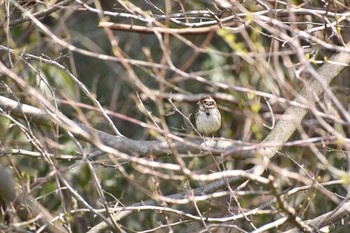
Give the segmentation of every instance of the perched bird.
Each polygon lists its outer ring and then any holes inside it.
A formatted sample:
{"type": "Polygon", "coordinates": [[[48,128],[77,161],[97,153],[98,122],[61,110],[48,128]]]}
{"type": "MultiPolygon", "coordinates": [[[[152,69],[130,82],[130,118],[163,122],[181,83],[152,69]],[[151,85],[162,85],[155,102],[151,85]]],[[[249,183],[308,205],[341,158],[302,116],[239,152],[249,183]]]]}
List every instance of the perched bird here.
{"type": "Polygon", "coordinates": [[[201,97],[198,103],[199,107],[198,111],[196,113],[195,118],[196,126],[199,132],[205,136],[214,135],[216,131],[220,128],[221,124],[221,116],[220,112],[217,107],[215,100],[209,95],[208,95],[201,97]]]}

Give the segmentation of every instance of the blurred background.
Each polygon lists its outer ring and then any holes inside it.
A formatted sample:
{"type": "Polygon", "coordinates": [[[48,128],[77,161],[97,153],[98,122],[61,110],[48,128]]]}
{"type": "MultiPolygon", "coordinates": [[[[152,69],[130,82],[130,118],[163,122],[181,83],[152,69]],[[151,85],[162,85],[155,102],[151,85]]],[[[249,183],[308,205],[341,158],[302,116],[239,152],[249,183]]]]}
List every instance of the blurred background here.
{"type": "MultiPolygon", "coordinates": [[[[72,1],[1,1],[0,20],[0,62],[25,84],[21,85],[3,68],[0,72],[0,90],[2,96],[42,109],[41,99],[27,91],[31,88],[39,93],[55,108],[71,119],[110,134],[116,134],[85,91],[84,87],[102,105],[119,131],[128,138],[138,140],[165,140],[166,136],[151,128],[158,127],[186,139],[198,137],[193,127],[198,98],[209,93],[217,102],[222,115],[222,126],[215,136],[252,143],[261,142],[304,87],[314,78],[310,71],[324,65],[332,54],[342,51],[349,39],[349,1],[343,1],[208,1],[204,0],[194,1],[72,1]],[[106,22],[117,26],[104,26],[106,22]],[[67,71],[77,79],[68,76],[67,71]],[[146,123],[149,127],[145,127],[140,122],[146,123]],[[136,32],[136,26],[142,27],[136,32]]],[[[0,119],[0,144],[2,151],[0,162],[16,177],[17,189],[32,195],[54,215],[84,206],[73,197],[67,198],[65,185],[56,179],[56,172],[65,177],[84,199],[96,208],[103,208],[104,200],[109,205],[127,206],[152,199],[157,203],[192,214],[217,218],[234,215],[256,208],[272,198],[272,189],[252,182],[247,185],[242,194],[226,194],[219,198],[209,198],[195,204],[168,203],[156,198],[204,186],[207,182],[175,178],[177,173],[165,170],[158,171],[161,175],[150,174],[139,164],[123,160],[115,163],[107,153],[90,160],[95,170],[91,170],[84,160],[58,159],[54,166],[42,158],[42,153],[28,138],[37,138],[42,150],[55,155],[81,155],[79,145],[66,132],[55,127],[45,127],[25,119],[11,120],[3,110],[0,119]],[[7,153],[15,149],[38,152],[38,158],[24,153],[7,153]],[[103,200],[94,179],[96,174],[105,196],[103,200]],[[25,130],[18,126],[23,123],[25,130]]],[[[309,114],[289,141],[305,140],[307,143],[285,147],[271,161],[273,165],[265,174],[274,176],[278,185],[277,191],[281,194],[293,188],[308,184],[294,177],[314,177],[317,182],[340,181],[326,192],[312,186],[306,191],[286,200],[302,219],[313,218],[334,209],[338,203],[324,193],[333,192],[342,197],[347,195],[348,175],[344,184],[320,159],[318,152],[333,166],[341,171],[347,171],[347,152],[341,144],[348,142],[349,126],[345,116],[327,95],[321,95],[313,105],[319,112],[309,114]],[[330,131],[317,117],[321,118],[335,131],[330,131]]],[[[186,232],[209,228],[201,222],[171,214],[159,214],[152,209],[123,218],[120,223],[127,232],[151,231],[158,232],[186,232]]],[[[190,153],[182,155],[188,169],[200,174],[233,169],[247,169],[257,162],[253,159],[244,161],[223,158],[218,163],[209,153],[198,157],[190,153]]],[[[213,221],[212,232],[249,232],[274,220],[281,214],[278,205],[270,204],[264,213],[226,225],[213,221]]],[[[84,232],[102,220],[91,212],[66,214],[63,221],[69,232],[84,232]]],[[[349,69],[345,68],[329,87],[346,112],[349,108],[349,69]]],[[[176,157],[171,154],[159,158],[149,155],[147,159],[163,163],[179,164],[176,157]]],[[[80,145],[88,155],[96,150],[93,144],[81,141],[80,145]]],[[[335,223],[335,232],[344,232],[349,223],[346,217],[344,225],[335,223]]],[[[271,231],[283,231],[291,228],[294,223],[287,222],[271,231]]],[[[40,226],[33,223],[23,227],[35,232],[40,226]]],[[[0,223],[6,225],[3,218],[0,223]]]]}

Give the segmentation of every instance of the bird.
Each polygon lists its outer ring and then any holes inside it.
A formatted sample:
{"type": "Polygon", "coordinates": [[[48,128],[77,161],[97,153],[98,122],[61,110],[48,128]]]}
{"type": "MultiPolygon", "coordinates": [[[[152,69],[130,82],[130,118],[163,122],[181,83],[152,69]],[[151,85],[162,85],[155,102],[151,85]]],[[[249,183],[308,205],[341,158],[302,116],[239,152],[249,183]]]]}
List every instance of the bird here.
{"type": "Polygon", "coordinates": [[[202,134],[206,136],[214,135],[221,126],[221,116],[220,112],[217,107],[217,105],[214,99],[209,95],[205,95],[200,98],[197,104],[199,105],[198,111],[196,112],[195,117],[196,126],[198,131],[202,134]]]}

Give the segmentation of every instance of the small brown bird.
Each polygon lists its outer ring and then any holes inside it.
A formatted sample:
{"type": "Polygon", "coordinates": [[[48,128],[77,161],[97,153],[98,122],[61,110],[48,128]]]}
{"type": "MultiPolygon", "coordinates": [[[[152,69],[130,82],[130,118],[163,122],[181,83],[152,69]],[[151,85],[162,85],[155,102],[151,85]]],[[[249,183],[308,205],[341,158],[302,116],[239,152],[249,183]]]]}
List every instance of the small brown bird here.
{"type": "Polygon", "coordinates": [[[198,131],[204,135],[208,136],[210,135],[214,135],[217,130],[221,127],[221,116],[220,112],[217,107],[215,100],[209,95],[208,95],[201,97],[198,103],[199,107],[198,111],[196,113],[195,118],[196,124],[198,131]]]}

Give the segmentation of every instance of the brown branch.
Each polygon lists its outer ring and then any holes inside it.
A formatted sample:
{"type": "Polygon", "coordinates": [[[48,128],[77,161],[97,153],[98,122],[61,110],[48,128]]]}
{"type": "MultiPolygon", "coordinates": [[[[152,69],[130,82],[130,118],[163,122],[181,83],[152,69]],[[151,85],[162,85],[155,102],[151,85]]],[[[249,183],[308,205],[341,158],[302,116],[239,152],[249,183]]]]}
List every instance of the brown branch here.
{"type": "MultiPolygon", "coordinates": [[[[144,34],[153,34],[157,32],[164,34],[165,33],[183,35],[195,35],[206,34],[210,32],[214,32],[222,28],[218,25],[211,26],[207,27],[189,28],[173,28],[153,27],[149,27],[137,25],[123,24],[119,24],[111,22],[100,22],[98,26],[102,28],[106,27],[113,30],[119,31],[123,31],[139,33],[144,34]]],[[[237,22],[235,22],[224,26],[233,26],[233,24],[237,24],[237,22]]]]}

